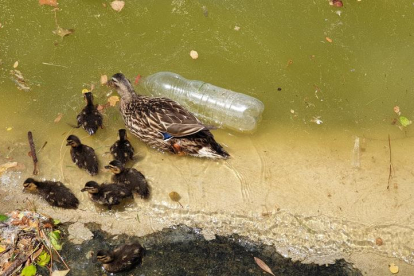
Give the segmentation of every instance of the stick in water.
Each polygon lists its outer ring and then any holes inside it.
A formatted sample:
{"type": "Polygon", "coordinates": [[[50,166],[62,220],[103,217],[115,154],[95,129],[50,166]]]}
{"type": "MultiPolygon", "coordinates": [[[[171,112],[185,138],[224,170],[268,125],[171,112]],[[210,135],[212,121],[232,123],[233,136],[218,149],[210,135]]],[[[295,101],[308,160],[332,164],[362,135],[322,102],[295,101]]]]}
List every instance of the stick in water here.
{"type": "Polygon", "coordinates": [[[38,175],[39,172],[37,166],[38,160],[36,154],[35,145],[33,140],[33,136],[31,131],[28,132],[28,137],[30,148],[31,149],[30,154],[33,160],[34,166],[33,175],[38,175]]]}

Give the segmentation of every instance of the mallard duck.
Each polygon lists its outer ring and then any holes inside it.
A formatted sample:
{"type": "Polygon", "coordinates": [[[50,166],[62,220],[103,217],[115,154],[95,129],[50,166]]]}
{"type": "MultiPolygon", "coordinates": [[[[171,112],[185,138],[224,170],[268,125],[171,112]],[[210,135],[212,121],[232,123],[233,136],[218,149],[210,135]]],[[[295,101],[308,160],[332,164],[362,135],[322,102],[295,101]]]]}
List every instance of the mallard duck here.
{"type": "Polygon", "coordinates": [[[37,193],[43,198],[51,205],[54,206],[69,209],[75,209],[79,206],[79,201],[73,193],[64,184],[60,182],[48,181],[37,181],[32,178],[29,178],[24,181],[23,185],[24,187],[24,191],[28,191],[33,193],[37,193]]]}
{"type": "Polygon", "coordinates": [[[118,184],[123,185],[132,191],[137,193],[143,198],[148,198],[150,193],[148,184],[143,174],[134,168],[125,168],[121,162],[117,160],[113,160],[105,168],[110,170],[113,174],[112,179],[113,182],[118,184]]]}
{"type": "Polygon", "coordinates": [[[103,128],[102,123],[103,125],[103,118],[99,111],[98,111],[96,106],[94,106],[93,101],[93,96],[91,92],[88,92],[84,94],[87,103],[83,110],[78,114],[77,119],[78,124],[77,126],[78,128],[82,126],[87,132],[91,135],[95,134],[99,127],[103,128]]]}
{"type": "Polygon", "coordinates": [[[134,149],[131,144],[127,139],[126,134],[126,130],[124,129],[119,129],[119,140],[118,140],[111,146],[110,151],[114,158],[114,159],[119,161],[124,164],[129,160],[132,160],[133,158],[134,153],[134,149]]]}
{"type": "Polygon", "coordinates": [[[120,105],[120,110],[127,128],[137,137],[150,146],[160,150],[182,155],[188,155],[200,157],[216,158],[227,159],[229,155],[220,144],[216,142],[208,127],[202,124],[193,114],[171,99],[159,97],[149,97],[136,94],[129,80],[122,73],[116,73],[108,83],[108,84],[116,89],[121,98],[120,105]]]}
{"type": "Polygon", "coordinates": [[[132,192],[127,188],[122,185],[116,184],[106,184],[104,183],[100,185],[94,181],[88,181],[85,185],[81,192],[87,191],[91,200],[99,204],[108,206],[108,208],[110,211],[113,205],[119,205],[123,199],[132,197],[132,192]]]}
{"type": "Polygon", "coordinates": [[[102,265],[106,271],[111,273],[124,271],[128,270],[141,263],[145,250],[138,242],[135,243],[122,245],[112,251],[106,250],[99,250],[96,256],[97,260],[104,264],[102,265]]]}
{"type": "Polygon", "coordinates": [[[79,168],[84,169],[92,176],[98,174],[98,163],[96,155],[94,149],[86,145],[82,144],[78,137],[74,135],[70,135],[67,139],[67,146],[71,146],[71,150],[70,152],[72,160],[79,168]]]}

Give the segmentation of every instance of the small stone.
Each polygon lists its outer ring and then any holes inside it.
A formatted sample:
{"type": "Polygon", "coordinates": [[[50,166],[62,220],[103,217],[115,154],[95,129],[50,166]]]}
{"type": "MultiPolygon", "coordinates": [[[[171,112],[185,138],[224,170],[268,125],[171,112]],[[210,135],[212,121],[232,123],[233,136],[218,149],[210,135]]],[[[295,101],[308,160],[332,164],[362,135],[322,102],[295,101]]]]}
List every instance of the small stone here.
{"type": "Polygon", "coordinates": [[[198,52],[194,50],[191,50],[190,53],[190,55],[192,59],[198,59],[198,52]]]}

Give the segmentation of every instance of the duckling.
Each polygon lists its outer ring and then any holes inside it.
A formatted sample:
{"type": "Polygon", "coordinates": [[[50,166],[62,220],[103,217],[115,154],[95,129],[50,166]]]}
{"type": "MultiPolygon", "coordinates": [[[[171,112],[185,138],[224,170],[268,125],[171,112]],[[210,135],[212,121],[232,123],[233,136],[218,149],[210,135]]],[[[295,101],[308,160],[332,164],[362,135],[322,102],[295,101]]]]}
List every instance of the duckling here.
{"type": "Polygon", "coordinates": [[[186,155],[216,159],[228,159],[230,156],[220,144],[216,142],[213,135],[210,131],[211,127],[204,125],[190,112],[176,102],[168,98],[143,96],[136,93],[129,80],[121,73],[116,73],[108,83],[109,86],[115,87],[121,98],[120,103],[120,111],[123,117],[125,125],[130,132],[151,147],[164,151],[179,155],[186,155]]]}
{"type": "Polygon", "coordinates": [[[115,160],[119,160],[121,163],[125,164],[128,160],[132,160],[133,158],[134,153],[134,149],[131,144],[127,139],[126,134],[126,130],[124,129],[119,129],[119,137],[120,139],[113,144],[110,149],[111,153],[113,156],[115,160]]]}
{"type": "Polygon", "coordinates": [[[95,134],[99,127],[103,128],[102,123],[103,125],[103,118],[99,111],[98,111],[96,106],[93,105],[93,96],[91,92],[88,92],[84,94],[84,96],[87,102],[87,104],[78,115],[77,118],[78,125],[77,126],[78,128],[82,126],[88,133],[90,135],[91,135],[95,134]]]}
{"type": "Polygon", "coordinates": [[[136,265],[140,264],[142,262],[142,258],[144,254],[145,250],[138,242],[134,242],[136,243],[122,245],[112,251],[106,250],[99,250],[96,256],[97,260],[102,263],[105,270],[110,273],[119,272],[131,269],[136,265]]]}
{"type": "Polygon", "coordinates": [[[24,181],[23,185],[24,187],[24,191],[28,191],[33,193],[37,193],[43,198],[51,205],[54,206],[69,209],[75,209],[79,206],[79,201],[73,193],[64,184],[60,182],[48,181],[37,181],[32,178],[29,178],[24,181]]]}
{"type": "Polygon", "coordinates": [[[110,211],[113,205],[119,205],[123,199],[127,198],[132,197],[132,192],[124,186],[116,184],[104,184],[99,185],[96,181],[90,181],[85,184],[85,187],[81,190],[82,192],[87,191],[91,200],[99,204],[108,206],[108,208],[110,211]]]}
{"type": "Polygon", "coordinates": [[[70,152],[72,160],[79,168],[84,169],[92,176],[98,174],[98,163],[96,155],[94,149],[86,145],[82,144],[78,137],[74,135],[70,135],[67,139],[67,143],[66,146],[71,146],[71,150],[70,152]]]}
{"type": "Polygon", "coordinates": [[[144,175],[140,172],[133,168],[125,168],[121,162],[117,160],[113,160],[105,168],[110,170],[113,174],[112,179],[113,182],[123,185],[132,191],[137,193],[143,198],[148,198],[150,194],[149,187],[144,175]]]}

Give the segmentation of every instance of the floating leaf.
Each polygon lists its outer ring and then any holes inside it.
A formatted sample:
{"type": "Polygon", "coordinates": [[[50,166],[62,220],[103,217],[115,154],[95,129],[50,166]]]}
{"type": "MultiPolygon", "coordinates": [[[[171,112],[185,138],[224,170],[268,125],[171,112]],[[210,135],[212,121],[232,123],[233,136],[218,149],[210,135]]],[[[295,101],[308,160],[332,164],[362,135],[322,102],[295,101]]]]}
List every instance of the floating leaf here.
{"type": "Polygon", "coordinates": [[[100,83],[103,85],[107,84],[108,80],[108,79],[107,75],[101,75],[100,79],[100,83]]]}
{"type": "Polygon", "coordinates": [[[57,0],[39,0],[39,4],[42,5],[47,5],[55,7],[58,5],[57,0]]]}
{"type": "Polygon", "coordinates": [[[53,33],[63,38],[64,37],[69,35],[73,33],[74,31],[74,29],[64,29],[59,26],[57,26],[57,29],[53,31],[53,33]]]}
{"type": "Polygon", "coordinates": [[[331,38],[327,37],[325,38],[327,42],[328,41],[330,43],[334,42],[333,41],[331,38]]]}
{"type": "Polygon", "coordinates": [[[119,97],[117,96],[112,96],[108,98],[108,102],[110,105],[111,106],[115,106],[118,101],[120,101],[119,97]]]}
{"type": "Polygon", "coordinates": [[[170,199],[176,202],[180,202],[178,201],[182,198],[181,197],[177,192],[173,191],[169,193],[169,195],[170,199]]]}
{"type": "Polygon", "coordinates": [[[64,270],[58,271],[60,270],[56,270],[50,275],[53,276],[64,276],[71,270],[64,270]]]}
{"type": "Polygon", "coordinates": [[[389,266],[389,269],[392,274],[396,274],[400,271],[399,270],[398,266],[393,263],[392,262],[389,266]]]}
{"type": "Polygon", "coordinates": [[[6,221],[8,218],[9,217],[3,214],[0,214],[0,222],[6,221]]]}
{"type": "Polygon", "coordinates": [[[0,253],[5,251],[6,249],[7,248],[1,245],[0,246],[0,253]]]}
{"type": "Polygon", "coordinates": [[[254,257],[254,259],[257,265],[264,271],[274,276],[276,275],[272,272],[272,271],[267,265],[266,263],[265,263],[260,259],[256,257],[254,257]]]}
{"type": "Polygon", "coordinates": [[[51,258],[48,252],[44,251],[42,251],[42,253],[38,256],[37,261],[36,263],[40,266],[45,266],[49,263],[51,258]]]}
{"type": "Polygon", "coordinates": [[[54,123],[58,123],[61,119],[63,115],[62,113],[58,113],[58,116],[54,119],[54,123]]]}
{"type": "Polygon", "coordinates": [[[175,202],[179,203],[179,204],[183,209],[183,205],[178,201],[182,198],[181,197],[177,192],[173,191],[169,193],[169,195],[170,199],[174,201],[175,202]]]}
{"type": "Polygon", "coordinates": [[[36,266],[32,264],[31,265],[24,267],[23,270],[22,270],[20,275],[23,276],[32,276],[36,275],[36,266]]]}
{"type": "Polygon", "coordinates": [[[16,84],[18,89],[20,90],[29,91],[30,89],[30,88],[27,84],[25,79],[24,78],[22,74],[19,70],[15,69],[13,70],[11,70],[10,73],[12,75],[12,79],[15,83],[16,84]]]}
{"type": "Polygon", "coordinates": [[[403,116],[400,116],[399,119],[400,124],[404,127],[405,127],[411,124],[412,122],[407,118],[403,116]]]}
{"type": "Polygon", "coordinates": [[[13,68],[17,68],[19,64],[19,62],[17,61],[13,64],[13,68]]]}
{"type": "Polygon", "coordinates": [[[124,8],[125,2],[123,1],[116,0],[112,2],[111,1],[111,5],[112,9],[113,9],[118,12],[119,12],[124,8]]]}
{"type": "Polygon", "coordinates": [[[55,230],[55,231],[49,233],[49,238],[52,245],[56,250],[61,250],[62,248],[62,244],[59,243],[60,237],[60,232],[59,230],[55,230]]]}

